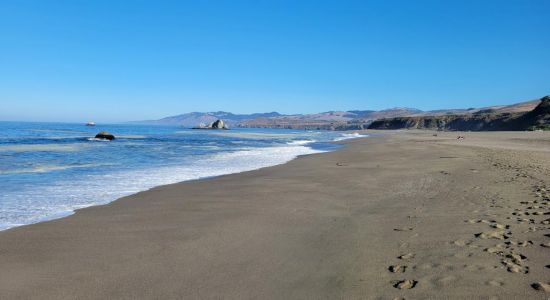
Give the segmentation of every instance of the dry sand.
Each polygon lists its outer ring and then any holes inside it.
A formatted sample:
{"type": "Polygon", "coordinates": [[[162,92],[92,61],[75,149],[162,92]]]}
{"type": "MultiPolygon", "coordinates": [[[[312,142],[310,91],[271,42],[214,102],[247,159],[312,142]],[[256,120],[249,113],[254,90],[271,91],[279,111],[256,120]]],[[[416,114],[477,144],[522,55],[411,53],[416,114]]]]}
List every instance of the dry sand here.
{"type": "Polygon", "coordinates": [[[0,299],[368,299],[547,299],[550,279],[550,137],[549,133],[443,133],[408,131],[404,132],[385,132],[384,136],[346,142],[349,146],[336,152],[305,156],[284,165],[211,179],[164,186],[121,199],[108,205],[82,209],[70,217],[0,232],[0,299]],[[459,134],[467,138],[457,140],[459,134]]]}

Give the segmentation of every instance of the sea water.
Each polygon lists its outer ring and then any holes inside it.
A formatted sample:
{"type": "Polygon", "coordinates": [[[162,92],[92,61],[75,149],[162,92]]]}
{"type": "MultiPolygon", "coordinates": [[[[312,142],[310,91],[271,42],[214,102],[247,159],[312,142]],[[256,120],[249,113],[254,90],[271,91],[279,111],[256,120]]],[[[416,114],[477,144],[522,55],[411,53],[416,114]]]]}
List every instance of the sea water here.
{"type": "Polygon", "coordinates": [[[125,124],[88,127],[81,124],[50,123],[0,122],[0,230],[66,216],[80,208],[108,203],[118,198],[161,185],[252,170],[284,163],[301,155],[331,151],[339,146],[328,142],[363,136],[356,133],[271,129],[194,130],[176,126],[129,125],[125,124]],[[100,131],[108,131],[117,137],[112,141],[94,139],[95,134],[100,131]]]}

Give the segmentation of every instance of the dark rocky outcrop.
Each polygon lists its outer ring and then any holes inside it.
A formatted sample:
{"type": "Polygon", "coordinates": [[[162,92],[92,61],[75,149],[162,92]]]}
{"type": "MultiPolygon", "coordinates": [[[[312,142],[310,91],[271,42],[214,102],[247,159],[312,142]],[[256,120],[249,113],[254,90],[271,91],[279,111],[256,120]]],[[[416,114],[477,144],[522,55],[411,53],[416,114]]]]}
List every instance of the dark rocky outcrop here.
{"type": "Polygon", "coordinates": [[[112,134],[108,132],[104,131],[97,133],[95,137],[95,138],[99,139],[114,140],[115,138],[116,137],[112,134]]]}
{"type": "Polygon", "coordinates": [[[217,119],[217,120],[213,122],[207,126],[204,126],[194,127],[191,129],[220,129],[225,130],[229,129],[225,123],[222,119],[217,119]]]}
{"type": "Polygon", "coordinates": [[[376,120],[370,124],[369,129],[421,129],[444,130],[471,131],[498,131],[507,130],[511,131],[526,130],[550,130],[550,97],[546,96],[540,99],[540,104],[531,111],[524,113],[495,113],[491,111],[480,111],[473,114],[429,116],[403,117],[376,120]]]}
{"type": "Polygon", "coordinates": [[[529,112],[524,114],[521,118],[522,124],[529,130],[550,130],[550,96],[546,96],[541,98],[541,102],[536,108],[529,112]]]}
{"type": "Polygon", "coordinates": [[[219,119],[210,124],[210,128],[215,129],[227,129],[227,127],[224,122],[223,120],[219,119]]]}

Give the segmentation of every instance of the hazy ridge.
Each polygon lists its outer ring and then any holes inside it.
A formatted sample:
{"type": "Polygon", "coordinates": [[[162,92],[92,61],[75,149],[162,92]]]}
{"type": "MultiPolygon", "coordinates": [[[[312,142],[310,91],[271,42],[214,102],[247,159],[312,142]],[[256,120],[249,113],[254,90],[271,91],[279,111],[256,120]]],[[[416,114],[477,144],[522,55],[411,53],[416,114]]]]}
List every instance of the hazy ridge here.
{"type": "MultiPolygon", "coordinates": [[[[508,114],[507,117],[531,111],[542,101],[540,99],[522,102],[510,105],[504,105],[475,108],[446,109],[427,111],[423,111],[415,108],[399,107],[376,111],[370,110],[332,111],[311,114],[295,114],[287,115],[276,112],[247,114],[236,114],[222,111],[212,112],[192,112],[171,116],[156,120],[138,121],[133,123],[164,125],[180,125],[184,127],[191,127],[201,124],[207,124],[221,118],[231,127],[266,128],[311,129],[334,130],[355,130],[368,128],[376,120],[387,120],[395,118],[413,118],[425,119],[429,117],[437,117],[441,119],[459,119],[463,118],[470,119],[478,119],[483,116],[492,118],[497,115],[508,114]]],[[[395,124],[389,127],[406,128],[410,126],[405,124],[399,125],[395,124]]],[[[389,126],[376,125],[380,128],[385,128],[389,126]]]]}

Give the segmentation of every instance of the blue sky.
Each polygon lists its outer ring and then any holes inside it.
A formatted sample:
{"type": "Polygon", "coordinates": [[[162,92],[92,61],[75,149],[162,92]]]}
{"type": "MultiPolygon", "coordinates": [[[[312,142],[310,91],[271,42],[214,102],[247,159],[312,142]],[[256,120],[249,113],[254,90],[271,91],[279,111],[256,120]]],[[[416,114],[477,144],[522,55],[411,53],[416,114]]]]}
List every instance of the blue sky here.
{"type": "Polygon", "coordinates": [[[306,113],[332,110],[375,109],[403,106],[430,109],[458,107],[462,108],[511,103],[537,98],[550,93],[550,0],[496,1],[237,1],[91,1],[2,0],[0,6],[0,120],[83,121],[119,121],[149,119],[186,112],[223,110],[239,113],[278,111],[284,113],[306,113]]]}

